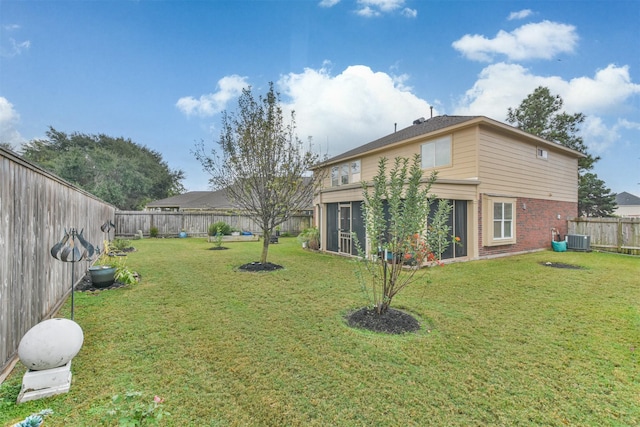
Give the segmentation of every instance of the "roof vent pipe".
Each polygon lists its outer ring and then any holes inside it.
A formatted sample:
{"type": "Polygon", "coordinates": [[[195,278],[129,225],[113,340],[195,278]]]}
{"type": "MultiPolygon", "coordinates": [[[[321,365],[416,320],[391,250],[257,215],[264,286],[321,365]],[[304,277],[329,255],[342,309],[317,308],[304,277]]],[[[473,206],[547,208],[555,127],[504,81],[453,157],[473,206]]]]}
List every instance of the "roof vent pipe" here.
{"type": "Polygon", "coordinates": [[[397,130],[397,123],[394,123],[394,134],[397,130]]]}
{"type": "Polygon", "coordinates": [[[433,118],[433,106],[430,106],[430,118],[433,118]]]}

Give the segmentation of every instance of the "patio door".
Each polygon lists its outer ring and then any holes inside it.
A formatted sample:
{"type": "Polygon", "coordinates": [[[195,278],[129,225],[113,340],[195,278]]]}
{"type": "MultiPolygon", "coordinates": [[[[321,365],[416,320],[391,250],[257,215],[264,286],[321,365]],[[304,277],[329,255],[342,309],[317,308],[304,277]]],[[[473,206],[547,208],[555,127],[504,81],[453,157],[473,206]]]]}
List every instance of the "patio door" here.
{"type": "Polygon", "coordinates": [[[351,228],[351,204],[339,204],[338,221],[339,226],[338,233],[338,237],[339,243],[338,252],[340,253],[351,254],[352,245],[351,228]]]}

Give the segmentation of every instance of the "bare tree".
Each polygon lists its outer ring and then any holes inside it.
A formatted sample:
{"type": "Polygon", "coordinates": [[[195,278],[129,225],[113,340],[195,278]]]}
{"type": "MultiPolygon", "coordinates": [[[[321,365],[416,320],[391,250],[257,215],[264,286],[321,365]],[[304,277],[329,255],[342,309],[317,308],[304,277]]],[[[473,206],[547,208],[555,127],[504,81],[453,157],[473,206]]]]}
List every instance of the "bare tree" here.
{"type": "Polygon", "coordinates": [[[270,239],[276,226],[280,225],[297,212],[309,209],[322,177],[309,174],[310,168],[319,161],[319,156],[313,153],[310,146],[305,148],[295,132],[295,113],[291,113],[290,122],[285,122],[278,94],[274,90],[274,85],[270,82],[268,94],[255,99],[250,87],[244,89],[238,101],[238,109],[236,113],[223,112],[219,149],[207,152],[203,142],[197,145],[194,154],[211,176],[210,182],[214,188],[225,189],[230,201],[261,228],[263,235],[263,246],[260,262],[266,264],[270,239]]]}

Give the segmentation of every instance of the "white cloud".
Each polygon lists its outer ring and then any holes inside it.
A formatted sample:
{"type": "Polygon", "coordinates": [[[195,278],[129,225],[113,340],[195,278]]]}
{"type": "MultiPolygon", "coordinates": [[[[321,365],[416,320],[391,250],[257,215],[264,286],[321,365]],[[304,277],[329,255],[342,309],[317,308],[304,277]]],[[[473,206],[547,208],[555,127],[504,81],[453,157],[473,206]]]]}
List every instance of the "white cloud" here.
{"type": "Polygon", "coordinates": [[[493,60],[496,55],[504,55],[510,60],[550,59],[560,53],[573,53],[579,39],[574,26],[544,20],[539,23],[526,24],[510,32],[500,31],[492,40],[480,35],[466,35],[452,43],[453,47],[469,59],[478,61],[489,62],[493,60]]]}
{"type": "Polygon", "coordinates": [[[579,77],[567,81],[558,76],[541,77],[533,74],[526,68],[518,64],[497,63],[488,66],[482,70],[474,86],[466,92],[456,110],[458,114],[476,114],[485,115],[503,121],[508,107],[517,107],[526,96],[539,86],[548,87],[553,94],[560,95],[564,102],[564,109],[570,113],[582,112],[587,115],[598,114],[620,107],[631,97],[640,93],[640,85],[631,82],[628,66],[619,67],[612,65],[597,71],[594,77],[579,77]]]}
{"type": "Polygon", "coordinates": [[[640,84],[635,84],[631,82],[628,66],[618,67],[610,63],[605,69],[596,71],[594,78],[586,77],[580,77],[573,79],[566,83],[566,87],[562,89],[560,94],[564,101],[567,109],[582,112],[586,114],[596,114],[608,110],[616,109],[628,98],[634,95],[640,94],[640,84]]]}
{"type": "Polygon", "coordinates": [[[506,119],[506,115],[508,107],[517,107],[526,96],[538,86],[556,87],[563,82],[559,77],[545,78],[533,75],[524,67],[518,64],[496,63],[483,69],[473,87],[465,92],[464,96],[455,110],[455,114],[468,115],[482,115],[502,121],[506,119]]]}
{"type": "Polygon", "coordinates": [[[519,11],[510,13],[510,14],[507,19],[511,21],[512,20],[516,20],[523,19],[529,16],[533,13],[532,10],[528,9],[524,9],[519,11]]]}
{"type": "Polygon", "coordinates": [[[406,90],[407,76],[395,77],[382,72],[375,72],[365,65],[354,65],[347,68],[338,75],[332,76],[326,67],[316,70],[307,68],[301,74],[291,73],[282,77],[278,83],[281,93],[290,99],[282,104],[289,110],[296,110],[297,135],[304,141],[309,136],[313,137],[314,145],[330,155],[335,155],[382,137],[394,131],[394,124],[400,129],[410,125],[417,117],[429,115],[429,104],[406,90]]]}
{"type": "Polygon", "coordinates": [[[640,123],[634,122],[624,119],[619,119],[612,126],[608,126],[602,118],[597,116],[587,116],[581,128],[581,134],[590,152],[596,155],[603,155],[619,141],[625,142],[623,134],[627,131],[626,135],[638,135],[636,132],[640,131],[640,123]]]}
{"type": "Polygon", "coordinates": [[[191,96],[180,98],[175,105],[178,109],[188,116],[195,115],[203,117],[210,117],[224,110],[228,102],[241,94],[243,88],[248,88],[247,77],[236,75],[230,75],[219,80],[217,86],[219,90],[217,92],[202,95],[197,99],[191,96]]]}
{"type": "Polygon", "coordinates": [[[340,0],[322,0],[319,2],[319,6],[322,7],[326,7],[328,8],[332,7],[340,2],[340,0]]]}
{"type": "MultiPolygon", "coordinates": [[[[405,0],[357,0],[358,8],[355,13],[364,17],[376,17],[386,13],[390,13],[400,9],[405,5],[405,0]]],[[[415,9],[405,8],[401,10],[402,15],[412,18],[417,17],[417,12],[415,9]]]]}
{"type": "Polygon", "coordinates": [[[356,11],[356,12],[359,16],[368,17],[372,17],[381,16],[381,14],[379,11],[375,10],[368,6],[364,6],[356,11]]]}
{"type": "Polygon", "coordinates": [[[402,12],[402,14],[406,17],[410,18],[414,18],[417,17],[417,11],[416,9],[404,8],[402,12]]]}
{"type": "Polygon", "coordinates": [[[620,119],[618,123],[619,127],[625,129],[633,130],[637,130],[640,131],[640,123],[636,122],[633,122],[626,119],[620,119]]]}
{"type": "Polygon", "coordinates": [[[5,97],[0,97],[0,142],[4,143],[8,143],[14,146],[18,146],[26,141],[20,134],[16,128],[19,122],[20,118],[19,114],[15,110],[13,105],[5,97]]]}
{"type": "Polygon", "coordinates": [[[29,49],[31,43],[29,40],[18,42],[12,38],[8,38],[8,46],[0,46],[0,56],[7,58],[10,58],[22,54],[22,52],[29,49]]]}
{"type": "Polygon", "coordinates": [[[588,148],[590,153],[597,155],[602,154],[620,138],[620,135],[618,131],[619,127],[617,124],[611,127],[607,126],[601,117],[595,116],[587,116],[581,127],[581,131],[580,133],[588,148]]]}
{"type": "Polygon", "coordinates": [[[602,153],[621,139],[620,130],[640,130],[640,124],[617,118],[616,110],[622,110],[630,98],[640,93],[640,85],[632,83],[627,66],[618,67],[613,64],[596,72],[594,77],[579,77],[567,81],[557,76],[546,77],[534,75],[525,67],[515,64],[497,63],[484,68],[474,86],[468,90],[455,110],[455,114],[468,115],[484,115],[504,122],[509,107],[515,108],[539,86],[548,87],[553,95],[560,95],[564,102],[563,110],[571,114],[580,112],[588,116],[580,129],[585,143],[595,155],[602,153]]]}

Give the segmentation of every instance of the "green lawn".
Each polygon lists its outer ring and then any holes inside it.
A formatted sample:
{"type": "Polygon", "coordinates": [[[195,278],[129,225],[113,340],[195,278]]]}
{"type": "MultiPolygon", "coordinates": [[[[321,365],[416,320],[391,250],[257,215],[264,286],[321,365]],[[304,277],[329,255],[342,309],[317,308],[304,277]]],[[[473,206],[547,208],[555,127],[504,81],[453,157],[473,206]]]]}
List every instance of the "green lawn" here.
{"type": "MultiPolygon", "coordinates": [[[[128,256],[128,265],[142,274],[142,283],[122,289],[76,295],[75,318],[86,334],[83,348],[73,361],[73,381],[70,393],[16,406],[15,401],[24,371],[20,364],[0,389],[0,425],[48,407],[55,412],[46,419],[46,427],[105,425],[101,421],[113,395],[133,390],[142,392],[147,403],[157,394],[165,399],[164,409],[171,413],[160,425],[255,426],[472,426],[476,425],[617,426],[640,425],[640,259],[615,254],[542,252],[492,260],[459,263],[431,269],[428,283],[416,283],[395,299],[393,306],[413,313],[424,325],[420,333],[400,336],[379,335],[346,327],[344,314],[366,304],[354,274],[354,263],[347,259],[305,251],[290,237],[271,247],[269,261],[286,266],[282,271],[258,274],[238,272],[234,268],[259,258],[262,243],[230,243],[226,251],[212,251],[204,238],[135,240],[138,251],[128,256]],[[582,265],[582,270],[557,269],[539,265],[546,261],[582,265]]],[[[69,302],[59,316],[69,317],[69,302]]]]}

